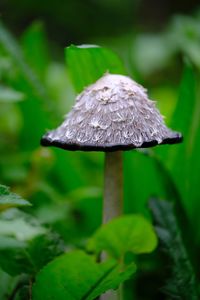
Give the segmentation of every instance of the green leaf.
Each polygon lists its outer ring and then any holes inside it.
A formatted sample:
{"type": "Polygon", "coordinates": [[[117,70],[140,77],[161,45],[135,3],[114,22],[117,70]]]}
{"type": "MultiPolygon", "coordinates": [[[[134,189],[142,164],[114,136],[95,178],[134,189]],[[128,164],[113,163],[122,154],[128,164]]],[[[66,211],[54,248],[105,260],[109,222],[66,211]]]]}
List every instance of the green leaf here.
{"type": "Polygon", "coordinates": [[[166,37],[168,40],[168,44],[169,44],[173,45],[174,51],[178,53],[178,51],[188,58],[196,67],[200,68],[200,59],[199,55],[200,47],[199,40],[200,36],[199,25],[199,21],[197,17],[185,16],[178,15],[173,17],[166,37]]]}
{"type": "Polygon", "coordinates": [[[15,299],[16,300],[25,300],[30,299],[30,278],[28,282],[28,279],[27,282],[22,282],[20,288],[19,286],[19,290],[16,292],[15,299]]]}
{"type": "Polygon", "coordinates": [[[3,249],[9,249],[7,248],[13,249],[20,248],[20,249],[25,247],[25,242],[16,240],[17,239],[7,236],[0,236],[0,252],[3,249]]]}
{"type": "Polygon", "coordinates": [[[103,250],[107,251],[110,255],[116,259],[121,259],[128,252],[132,252],[135,254],[146,253],[150,252],[154,250],[157,244],[157,239],[152,226],[145,218],[139,215],[126,215],[113,220],[108,223],[103,225],[100,229],[97,230],[93,237],[89,240],[88,244],[88,248],[90,251],[94,251],[99,254],[103,250]]]}
{"type": "Polygon", "coordinates": [[[183,143],[172,147],[167,147],[161,152],[158,148],[155,152],[159,153],[163,162],[169,171],[180,195],[183,206],[186,211],[191,223],[195,230],[194,234],[200,238],[200,231],[195,228],[199,228],[199,219],[196,214],[200,207],[199,205],[200,189],[196,188],[198,183],[198,176],[195,175],[199,172],[200,164],[199,154],[200,146],[199,138],[200,134],[200,126],[199,122],[200,114],[200,104],[197,92],[197,75],[194,69],[191,65],[187,64],[184,69],[184,70],[180,86],[179,98],[177,104],[170,127],[179,131],[182,132],[184,138],[183,143]]]}
{"type": "Polygon", "coordinates": [[[64,249],[64,246],[61,240],[55,235],[50,233],[43,235],[39,235],[31,240],[27,241],[21,241],[13,237],[7,236],[0,236],[0,266],[4,271],[13,276],[21,274],[29,274],[33,276],[38,273],[41,268],[57,256],[63,253],[64,249]]]}
{"type": "Polygon", "coordinates": [[[14,238],[6,236],[0,236],[0,266],[4,271],[12,276],[15,276],[19,274],[25,273],[26,271],[30,266],[30,264],[25,252],[25,249],[26,243],[22,241],[19,241],[14,238]]]}
{"type": "MultiPolygon", "coordinates": [[[[186,64],[184,69],[180,86],[179,98],[177,104],[172,120],[171,125],[173,127],[177,126],[176,127],[177,130],[181,130],[183,134],[187,140],[191,138],[190,136],[191,130],[192,132],[194,109],[196,107],[192,106],[195,105],[196,99],[195,92],[196,94],[195,83],[195,74],[192,66],[188,64],[186,64]]],[[[189,147],[188,143],[186,143],[185,147],[189,147]]]]}
{"type": "Polygon", "coordinates": [[[158,171],[154,160],[149,157],[140,151],[124,151],[123,155],[124,159],[124,205],[125,213],[129,214],[132,213],[138,213],[149,217],[149,212],[146,204],[148,199],[153,195],[158,196],[162,198],[166,197],[166,193],[162,183],[160,179],[164,180],[165,175],[166,174],[162,173],[162,178],[158,171]]]}
{"type": "Polygon", "coordinates": [[[10,295],[15,287],[16,287],[17,282],[18,278],[14,278],[9,275],[1,270],[0,268],[0,299],[3,300],[8,300],[8,295],[10,295]]]}
{"type": "Polygon", "coordinates": [[[6,210],[10,208],[17,207],[29,206],[31,205],[28,201],[23,199],[18,195],[14,193],[11,193],[8,187],[1,185],[0,186],[0,212],[6,210]]]}
{"type": "Polygon", "coordinates": [[[184,174],[187,167],[187,163],[185,166],[186,157],[188,157],[191,148],[193,147],[191,138],[192,138],[194,134],[193,129],[194,117],[196,104],[195,75],[193,69],[189,64],[185,66],[180,86],[179,97],[171,122],[170,127],[179,131],[183,134],[184,139],[183,143],[172,147],[166,147],[164,152],[163,150],[163,156],[167,165],[169,169],[173,170],[173,174],[178,184],[179,184],[181,180],[181,189],[184,195],[185,190],[183,192],[183,188],[185,189],[185,184],[184,180],[185,176],[184,174]]]}
{"type": "Polygon", "coordinates": [[[6,28],[3,24],[4,23],[0,22],[0,42],[3,48],[6,52],[8,54],[11,56],[15,63],[19,68],[26,79],[27,81],[33,89],[36,94],[41,97],[46,97],[46,93],[36,74],[33,71],[27,63],[21,50],[20,46],[11,34],[6,28]]]}
{"type": "Polygon", "coordinates": [[[26,58],[31,67],[39,74],[41,79],[43,80],[44,79],[46,70],[49,63],[49,52],[48,50],[49,48],[43,24],[39,21],[34,21],[31,25],[24,33],[22,37],[22,45],[24,52],[26,58]]]}
{"type": "Polygon", "coordinates": [[[134,264],[129,265],[128,267],[124,267],[124,269],[113,260],[108,260],[102,263],[97,263],[92,256],[90,256],[81,251],[72,251],[74,252],[67,253],[57,258],[46,266],[38,275],[36,278],[36,282],[33,287],[33,300],[48,300],[52,299],[67,300],[91,300],[110,289],[116,289],[119,285],[121,283],[126,280],[135,272],[136,268],[134,264]]]}
{"type": "Polygon", "coordinates": [[[159,238],[164,247],[165,252],[169,257],[171,261],[171,277],[168,281],[164,290],[168,294],[172,297],[169,299],[188,299],[195,300],[199,299],[197,295],[196,282],[194,271],[187,254],[181,235],[175,215],[174,211],[173,204],[169,202],[162,200],[152,199],[150,202],[150,208],[155,221],[155,228],[159,238]]]}
{"type": "Polygon", "coordinates": [[[24,94],[11,88],[0,85],[0,103],[13,103],[18,102],[24,100],[25,96],[24,94]]]}
{"type": "Polygon", "coordinates": [[[101,77],[101,76],[107,72],[120,74],[124,74],[126,73],[123,65],[121,61],[116,54],[111,51],[111,50],[94,45],[85,45],[77,46],[71,45],[65,49],[67,63],[73,84],[77,92],[81,92],[85,87],[91,84],[101,77]]]}
{"type": "Polygon", "coordinates": [[[21,91],[26,94],[27,101],[22,101],[19,105],[22,116],[24,122],[20,134],[20,139],[21,145],[24,150],[30,150],[34,149],[38,146],[40,139],[46,128],[51,128],[50,114],[48,118],[48,113],[51,109],[51,103],[50,98],[44,84],[40,83],[39,77],[30,66],[27,62],[23,52],[22,48],[18,42],[15,38],[4,25],[0,20],[0,43],[3,49],[12,61],[12,65],[16,67],[17,72],[15,76],[12,76],[12,83],[16,89],[21,91]],[[37,117],[37,123],[36,120],[36,115],[37,117]]]}
{"type": "Polygon", "coordinates": [[[59,255],[61,255],[64,251],[64,244],[63,242],[58,235],[51,232],[49,233],[37,236],[32,240],[28,241],[27,249],[26,250],[28,253],[29,257],[31,257],[32,263],[34,267],[33,271],[36,273],[49,262],[59,255]]]}
{"type": "Polygon", "coordinates": [[[31,222],[27,222],[27,220],[19,218],[15,218],[17,219],[9,220],[10,219],[6,220],[7,219],[0,220],[0,234],[6,236],[12,236],[19,240],[24,241],[30,240],[31,239],[42,233],[46,232],[46,229],[38,224],[31,224],[31,222]]]}

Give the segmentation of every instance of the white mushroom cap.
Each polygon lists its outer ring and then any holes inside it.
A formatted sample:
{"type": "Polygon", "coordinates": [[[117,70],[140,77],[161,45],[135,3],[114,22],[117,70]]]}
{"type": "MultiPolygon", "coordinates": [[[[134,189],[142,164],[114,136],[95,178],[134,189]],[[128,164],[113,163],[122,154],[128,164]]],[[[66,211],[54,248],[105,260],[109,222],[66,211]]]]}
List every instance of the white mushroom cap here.
{"type": "Polygon", "coordinates": [[[181,142],[182,138],[181,134],[174,132],[165,125],[162,117],[155,105],[154,101],[149,100],[146,90],[140,85],[127,76],[112,74],[105,74],[103,77],[85,89],[77,96],[75,104],[71,111],[67,115],[65,120],[58,128],[47,133],[41,140],[41,144],[45,146],[55,146],[70,150],[82,150],[105,151],[126,150],[136,148],[141,148],[154,146],[158,144],[171,144],[181,142]]]}

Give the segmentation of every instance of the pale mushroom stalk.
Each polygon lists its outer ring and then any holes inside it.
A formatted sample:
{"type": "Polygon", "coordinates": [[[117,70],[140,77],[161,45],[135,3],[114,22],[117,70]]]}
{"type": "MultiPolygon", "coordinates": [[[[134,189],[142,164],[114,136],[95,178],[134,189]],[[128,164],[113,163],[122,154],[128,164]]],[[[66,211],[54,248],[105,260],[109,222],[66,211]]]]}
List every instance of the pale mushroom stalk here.
{"type": "MultiPolygon", "coordinates": [[[[123,156],[122,151],[117,151],[113,152],[105,152],[104,173],[104,193],[103,202],[102,223],[106,223],[115,218],[119,216],[123,213],[123,156]]],[[[101,295],[100,300],[117,300],[122,299],[122,286],[116,291],[109,291],[105,294],[101,295]]],[[[106,255],[104,252],[101,257],[102,260],[106,259],[106,255]]]]}
{"type": "MultiPolygon", "coordinates": [[[[85,151],[101,151],[105,152],[105,179],[103,211],[103,224],[118,216],[122,213],[123,184],[122,180],[123,176],[122,163],[122,151],[138,148],[144,148],[164,144],[173,144],[182,142],[182,135],[169,129],[165,124],[162,116],[156,107],[155,102],[149,99],[146,89],[128,77],[123,75],[107,73],[93,84],[86,88],[78,95],[74,106],[67,116],[63,123],[56,129],[49,132],[42,137],[41,144],[44,146],[53,146],[72,151],[78,150],[85,151]]],[[[108,297],[107,293],[101,296],[101,300],[116,300],[116,292],[112,292],[108,297]]]]}
{"type": "Polygon", "coordinates": [[[115,152],[109,152],[105,153],[105,158],[104,181],[104,188],[103,211],[103,223],[106,223],[112,219],[117,217],[123,213],[123,170],[122,153],[121,151],[117,151],[115,152]]]}

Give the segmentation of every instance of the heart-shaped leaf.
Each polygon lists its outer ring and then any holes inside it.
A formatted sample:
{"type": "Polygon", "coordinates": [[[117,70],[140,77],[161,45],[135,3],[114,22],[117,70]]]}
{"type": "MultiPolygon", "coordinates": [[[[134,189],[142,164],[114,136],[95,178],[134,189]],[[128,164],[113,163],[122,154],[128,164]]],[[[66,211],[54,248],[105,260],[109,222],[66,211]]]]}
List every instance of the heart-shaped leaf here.
{"type": "Polygon", "coordinates": [[[89,240],[88,245],[88,249],[97,253],[98,254],[104,250],[110,255],[116,259],[120,259],[128,252],[132,252],[135,254],[146,253],[150,252],[154,250],[157,244],[157,240],[156,235],[150,223],[143,216],[137,215],[126,215],[115,219],[106,224],[104,224],[101,228],[97,230],[93,237],[89,240]]]}

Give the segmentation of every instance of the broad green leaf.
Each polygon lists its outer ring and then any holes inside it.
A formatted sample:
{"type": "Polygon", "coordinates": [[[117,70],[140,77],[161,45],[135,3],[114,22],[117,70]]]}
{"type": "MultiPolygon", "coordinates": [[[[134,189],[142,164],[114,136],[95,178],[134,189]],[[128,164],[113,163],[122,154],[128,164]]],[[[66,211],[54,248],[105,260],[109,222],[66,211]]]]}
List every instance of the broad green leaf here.
{"type": "Polygon", "coordinates": [[[33,287],[33,300],[49,300],[53,299],[66,300],[91,300],[110,289],[116,289],[119,285],[121,283],[128,279],[136,270],[135,264],[132,264],[127,267],[118,265],[115,260],[110,260],[100,263],[95,262],[94,257],[88,255],[81,251],[74,251],[65,254],[57,258],[46,266],[38,275],[36,278],[36,282],[33,287]]]}
{"type": "Polygon", "coordinates": [[[152,199],[150,202],[150,208],[154,218],[155,222],[155,228],[159,238],[164,247],[165,252],[169,257],[171,261],[171,277],[168,281],[164,289],[166,293],[172,297],[169,299],[188,299],[195,300],[199,299],[197,292],[195,275],[185,247],[183,242],[174,211],[173,204],[169,202],[162,200],[152,199]]]}
{"type": "Polygon", "coordinates": [[[143,216],[137,215],[126,215],[115,219],[105,224],[99,229],[96,232],[93,237],[89,240],[88,245],[88,249],[97,253],[99,253],[104,250],[108,252],[110,256],[116,259],[121,259],[128,252],[132,252],[135,254],[147,253],[153,251],[157,244],[157,239],[154,231],[151,225],[143,216]]]}
{"type": "Polygon", "coordinates": [[[25,96],[24,94],[9,87],[10,88],[0,85],[0,104],[1,102],[6,103],[13,103],[18,102],[24,100],[25,96]]]}
{"type": "Polygon", "coordinates": [[[0,212],[13,207],[18,207],[29,206],[31,205],[28,201],[23,199],[18,195],[14,193],[11,193],[8,187],[1,185],[0,186],[0,212]]]}
{"type": "Polygon", "coordinates": [[[116,54],[111,51],[111,50],[94,45],[86,45],[76,46],[72,45],[67,47],[65,51],[66,55],[66,59],[70,75],[74,86],[77,92],[81,92],[85,87],[91,84],[101,77],[101,76],[107,72],[121,74],[125,74],[125,70],[122,63],[116,54]]]}

